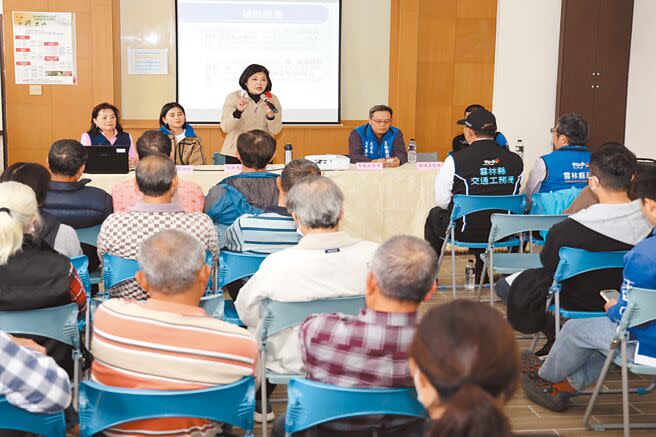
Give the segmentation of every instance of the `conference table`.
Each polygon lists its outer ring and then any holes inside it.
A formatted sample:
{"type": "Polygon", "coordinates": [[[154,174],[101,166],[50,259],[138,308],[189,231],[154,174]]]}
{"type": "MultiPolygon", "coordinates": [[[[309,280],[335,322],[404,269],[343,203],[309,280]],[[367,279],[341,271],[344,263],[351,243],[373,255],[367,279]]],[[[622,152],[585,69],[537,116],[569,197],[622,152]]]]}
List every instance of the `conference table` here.
{"type": "MultiPolygon", "coordinates": [[[[386,168],[382,170],[356,170],[353,165],[347,170],[324,171],[323,175],[334,181],[344,193],[344,217],[340,228],[360,238],[381,242],[395,235],[408,234],[423,238],[424,223],[430,209],[436,205],[434,189],[435,180],[440,168],[417,168],[412,164],[405,164],[397,168],[386,168]]],[[[182,179],[192,181],[200,185],[204,193],[225,178],[237,173],[224,171],[221,165],[205,165],[179,168],[178,177],[182,179]]],[[[124,180],[134,178],[134,172],[126,174],[86,174],[82,177],[92,179],[88,185],[100,188],[110,193],[114,185],[124,180]]],[[[269,170],[280,173],[283,165],[272,165],[269,170]]]]}

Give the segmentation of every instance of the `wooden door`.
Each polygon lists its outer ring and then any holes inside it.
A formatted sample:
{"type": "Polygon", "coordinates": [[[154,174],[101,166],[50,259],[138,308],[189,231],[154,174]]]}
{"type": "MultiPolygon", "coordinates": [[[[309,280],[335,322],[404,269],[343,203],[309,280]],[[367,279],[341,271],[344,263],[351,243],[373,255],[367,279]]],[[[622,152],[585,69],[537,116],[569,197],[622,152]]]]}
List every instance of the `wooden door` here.
{"type": "Polygon", "coordinates": [[[623,142],[624,138],[629,58],[632,26],[633,0],[562,0],[561,30],[557,95],[556,118],[562,114],[574,112],[582,115],[590,125],[589,147],[594,151],[604,143],[610,141],[623,142]]]}

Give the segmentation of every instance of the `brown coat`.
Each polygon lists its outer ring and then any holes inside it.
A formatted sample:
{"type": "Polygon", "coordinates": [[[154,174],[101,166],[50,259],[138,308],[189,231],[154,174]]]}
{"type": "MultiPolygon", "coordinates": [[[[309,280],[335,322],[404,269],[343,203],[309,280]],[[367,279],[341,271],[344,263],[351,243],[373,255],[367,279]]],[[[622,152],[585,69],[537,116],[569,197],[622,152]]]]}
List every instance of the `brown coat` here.
{"type": "Polygon", "coordinates": [[[172,157],[177,165],[202,165],[206,164],[203,152],[202,145],[198,137],[186,137],[184,138],[176,144],[175,138],[172,134],[168,136],[171,140],[172,148],[172,157]]]}
{"type": "Polygon", "coordinates": [[[224,155],[236,157],[236,142],[238,137],[241,133],[256,129],[267,131],[272,135],[278,134],[282,128],[282,108],[279,101],[275,95],[272,95],[271,101],[278,110],[273,121],[266,118],[266,111],[262,104],[256,104],[250,97],[246,96],[249,102],[239,119],[233,117],[233,113],[237,107],[237,102],[243,90],[239,90],[228,95],[223,106],[222,116],[220,122],[221,128],[227,135],[220,153],[224,155]]]}

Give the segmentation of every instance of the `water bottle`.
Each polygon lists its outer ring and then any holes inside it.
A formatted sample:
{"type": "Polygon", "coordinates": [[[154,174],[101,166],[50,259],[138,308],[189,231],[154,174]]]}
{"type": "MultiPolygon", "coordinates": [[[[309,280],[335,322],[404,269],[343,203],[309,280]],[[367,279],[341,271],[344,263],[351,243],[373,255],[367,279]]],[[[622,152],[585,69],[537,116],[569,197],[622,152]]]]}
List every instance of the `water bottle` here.
{"type": "Polygon", "coordinates": [[[408,144],[408,163],[411,164],[415,164],[417,161],[417,148],[416,143],[414,138],[411,138],[408,144]]]}
{"type": "Polygon", "coordinates": [[[285,154],[285,165],[289,164],[293,159],[292,152],[292,144],[285,144],[284,148],[285,154]]]}
{"type": "Polygon", "coordinates": [[[474,260],[470,259],[467,263],[465,270],[465,280],[464,289],[470,291],[475,290],[475,269],[474,260]]]}
{"type": "Polygon", "coordinates": [[[520,157],[522,160],[523,162],[524,156],[524,147],[523,143],[521,139],[518,139],[517,142],[516,148],[516,152],[520,157]]]}

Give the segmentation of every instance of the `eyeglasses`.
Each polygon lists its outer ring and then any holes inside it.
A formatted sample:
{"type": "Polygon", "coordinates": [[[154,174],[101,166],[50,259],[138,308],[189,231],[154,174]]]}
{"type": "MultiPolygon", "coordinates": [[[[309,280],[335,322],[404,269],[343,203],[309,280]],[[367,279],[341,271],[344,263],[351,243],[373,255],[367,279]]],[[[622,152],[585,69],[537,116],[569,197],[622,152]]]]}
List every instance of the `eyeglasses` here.
{"type": "Polygon", "coordinates": [[[382,120],[378,119],[370,119],[372,123],[382,125],[390,124],[391,123],[391,119],[386,119],[382,120]]]}

